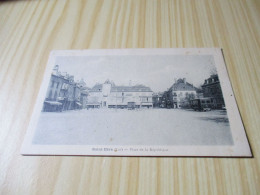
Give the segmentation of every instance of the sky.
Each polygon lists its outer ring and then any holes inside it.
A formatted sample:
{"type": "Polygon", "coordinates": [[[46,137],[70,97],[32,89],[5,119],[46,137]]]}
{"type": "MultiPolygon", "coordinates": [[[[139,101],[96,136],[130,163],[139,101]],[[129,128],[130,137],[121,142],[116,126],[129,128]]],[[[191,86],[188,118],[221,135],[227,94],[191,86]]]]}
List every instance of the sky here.
{"type": "Polygon", "coordinates": [[[85,81],[88,87],[92,87],[97,83],[103,83],[108,79],[113,81],[117,85],[129,85],[130,80],[132,85],[141,84],[148,86],[155,92],[162,92],[170,88],[176,79],[182,78],[186,78],[186,81],[197,87],[204,83],[204,80],[208,78],[215,69],[214,59],[213,56],[207,55],[163,55],[151,56],[134,55],[130,56],[60,56],[56,58],[55,65],[59,65],[59,72],[66,72],[72,76],[73,74],[76,81],[82,79],[85,81]]]}

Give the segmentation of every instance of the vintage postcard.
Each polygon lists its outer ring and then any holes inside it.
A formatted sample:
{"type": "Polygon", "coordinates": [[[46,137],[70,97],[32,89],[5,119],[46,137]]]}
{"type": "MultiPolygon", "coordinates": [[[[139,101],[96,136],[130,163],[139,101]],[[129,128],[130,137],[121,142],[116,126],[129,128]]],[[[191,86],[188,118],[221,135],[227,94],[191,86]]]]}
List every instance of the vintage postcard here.
{"type": "Polygon", "coordinates": [[[252,156],[246,135],[230,82],[221,49],[215,48],[195,48],[191,49],[123,49],[101,50],[68,50],[51,52],[46,70],[35,107],[21,151],[22,155],[81,155],[114,156],[207,156],[248,157],[252,156]]]}

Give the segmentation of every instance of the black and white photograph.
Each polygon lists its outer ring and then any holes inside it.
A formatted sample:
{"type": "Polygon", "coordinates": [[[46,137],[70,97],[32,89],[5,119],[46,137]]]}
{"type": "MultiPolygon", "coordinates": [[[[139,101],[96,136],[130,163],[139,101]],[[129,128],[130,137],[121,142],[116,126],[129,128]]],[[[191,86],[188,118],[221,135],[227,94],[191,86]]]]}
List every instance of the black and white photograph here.
{"type": "Polygon", "coordinates": [[[145,156],[250,156],[251,154],[242,122],[238,110],[226,69],[221,49],[135,49],[107,50],[55,51],[51,54],[45,75],[22,151],[22,154],[35,155],[80,155],[145,156]]]}

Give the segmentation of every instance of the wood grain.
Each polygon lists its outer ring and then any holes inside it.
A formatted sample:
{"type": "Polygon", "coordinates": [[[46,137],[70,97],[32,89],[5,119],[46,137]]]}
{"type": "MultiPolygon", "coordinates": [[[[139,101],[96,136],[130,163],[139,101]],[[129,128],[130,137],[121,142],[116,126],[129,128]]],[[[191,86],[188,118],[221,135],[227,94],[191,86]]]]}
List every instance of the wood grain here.
{"type": "Polygon", "coordinates": [[[260,190],[260,151],[260,119],[260,82],[259,78],[260,72],[260,2],[256,0],[196,0],[163,1],[149,0],[104,0],[67,0],[49,1],[45,0],[31,1],[19,0],[21,1],[0,1],[0,8],[0,182],[0,194],[131,194],[258,194],[260,190]],[[241,114],[252,149],[255,158],[132,158],[108,157],[62,157],[58,156],[24,157],[18,154],[25,134],[40,85],[50,51],[55,49],[134,48],[162,48],[176,47],[220,47],[224,49],[225,60],[241,114]]]}

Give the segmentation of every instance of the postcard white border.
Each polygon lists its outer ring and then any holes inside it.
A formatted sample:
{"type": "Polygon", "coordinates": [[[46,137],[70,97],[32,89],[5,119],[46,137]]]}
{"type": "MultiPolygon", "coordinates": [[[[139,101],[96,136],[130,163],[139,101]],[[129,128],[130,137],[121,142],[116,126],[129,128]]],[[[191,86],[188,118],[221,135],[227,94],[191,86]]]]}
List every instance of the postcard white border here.
{"type": "Polygon", "coordinates": [[[106,49],[84,50],[56,50],[51,52],[40,89],[26,135],[21,150],[21,154],[26,155],[75,155],[98,156],[203,156],[216,157],[220,156],[235,157],[251,157],[252,155],[244,128],[236,102],[226,68],[221,48],[170,48],[168,49],[106,49]],[[53,67],[57,56],[110,56],[113,55],[191,55],[212,55],[214,59],[227,109],[227,114],[229,119],[232,136],[234,144],[232,145],[215,146],[205,145],[201,146],[195,145],[191,145],[155,146],[151,146],[135,145],[131,146],[105,145],[36,145],[32,144],[33,135],[39,118],[53,67]]]}

